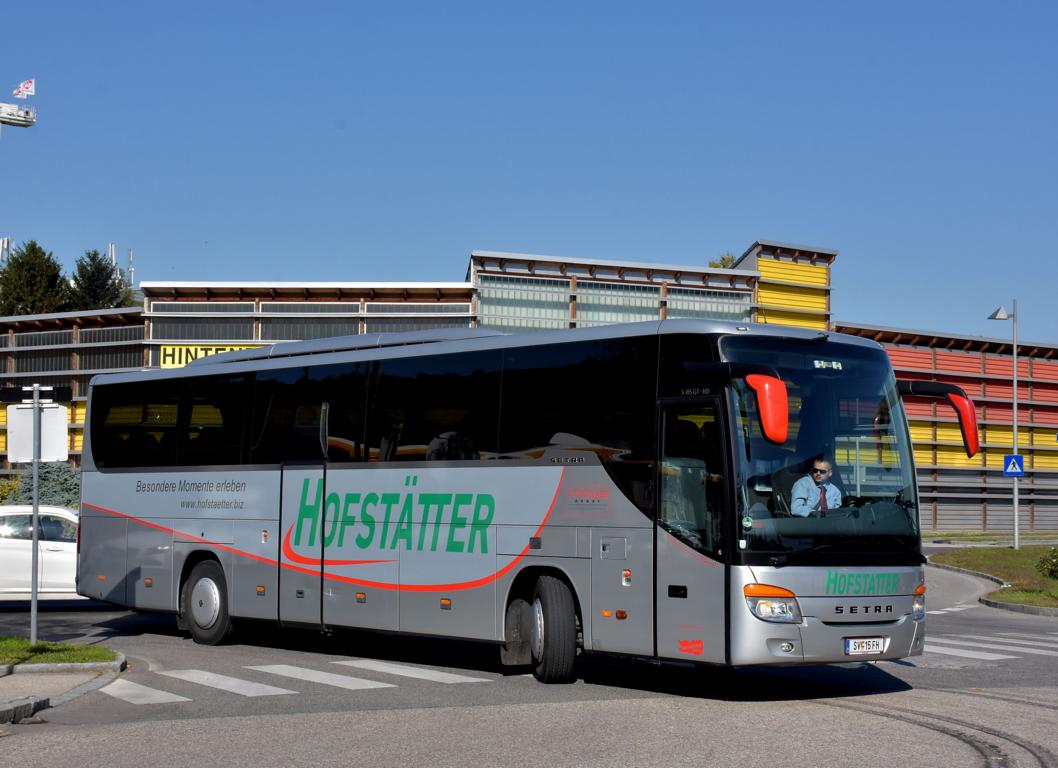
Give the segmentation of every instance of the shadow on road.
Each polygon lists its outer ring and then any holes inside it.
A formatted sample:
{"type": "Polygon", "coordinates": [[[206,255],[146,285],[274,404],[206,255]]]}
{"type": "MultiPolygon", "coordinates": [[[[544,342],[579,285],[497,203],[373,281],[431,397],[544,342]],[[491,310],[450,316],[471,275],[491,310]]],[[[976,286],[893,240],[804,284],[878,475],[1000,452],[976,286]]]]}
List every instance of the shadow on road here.
{"type": "MultiPolygon", "coordinates": [[[[577,663],[578,680],[581,684],[722,701],[783,701],[871,695],[909,690],[911,686],[873,663],[792,667],[724,668],[661,664],[649,661],[601,656],[582,656],[577,663]]],[[[240,646],[272,649],[327,656],[352,656],[513,676],[528,673],[530,669],[501,667],[497,644],[343,629],[325,634],[317,629],[279,627],[270,623],[241,620],[227,643],[236,652],[240,646]]],[[[194,641],[177,628],[174,615],[132,611],[99,615],[52,611],[38,615],[40,634],[44,639],[58,641],[83,639],[87,643],[104,643],[111,639],[149,635],[178,638],[189,644],[194,641]]],[[[0,613],[0,634],[25,634],[29,618],[27,614],[0,613]]]]}

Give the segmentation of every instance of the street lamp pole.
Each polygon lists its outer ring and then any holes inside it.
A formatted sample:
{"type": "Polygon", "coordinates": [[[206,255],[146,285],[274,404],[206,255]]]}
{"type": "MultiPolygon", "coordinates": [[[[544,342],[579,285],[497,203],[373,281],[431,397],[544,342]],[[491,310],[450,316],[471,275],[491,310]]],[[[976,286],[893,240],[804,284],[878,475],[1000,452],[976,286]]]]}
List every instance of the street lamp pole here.
{"type": "MultiPolygon", "coordinates": [[[[1013,391],[1012,401],[1013,405],[1013,428],[1012,432],[1013,454],[1018,455],[1018,399],[1017,320],[1018,316],[1017,301],[1015,297],[1011,316],[1012,328],[1013,391]]],[[[1018,550],[1020,546],[1019,535],[1019,476],[1013,476],[1013,525],[1014,529],[1013,542],[1014,549],[1018,550]]]]}
{"type": "MultiPolygon", "coordinates": [[[[1018,456],[1018,373],[1017,350],[1017,301],[1015,297],[1012,307],[1012,312],[1008,315],[1004,307],[997,308],[988,318],[995,320],[1012,320],[1012,350],[1013,372],[1012,381],[1013,385],[1012,402],[1012,453],[1018,456]]],[[[1019,478],[1016,474],[1011,477],[1013,485],[1013,546],[1016,551],[1020,548],[1019,503],[1019,478]]]]}

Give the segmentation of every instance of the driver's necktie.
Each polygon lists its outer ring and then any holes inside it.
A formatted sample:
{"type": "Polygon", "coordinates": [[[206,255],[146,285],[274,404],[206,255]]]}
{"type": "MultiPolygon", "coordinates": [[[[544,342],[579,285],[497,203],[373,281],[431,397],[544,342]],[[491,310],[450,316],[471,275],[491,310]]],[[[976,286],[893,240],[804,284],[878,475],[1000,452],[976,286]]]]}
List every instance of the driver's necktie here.
{"type": "Polygon", "coordinates": [[[827,504],[826,495],[826,491],[825,486],[820,486],[819,489],[820,493],[819,506],[821,516],[825,518],[828,507],[827,504]]]}

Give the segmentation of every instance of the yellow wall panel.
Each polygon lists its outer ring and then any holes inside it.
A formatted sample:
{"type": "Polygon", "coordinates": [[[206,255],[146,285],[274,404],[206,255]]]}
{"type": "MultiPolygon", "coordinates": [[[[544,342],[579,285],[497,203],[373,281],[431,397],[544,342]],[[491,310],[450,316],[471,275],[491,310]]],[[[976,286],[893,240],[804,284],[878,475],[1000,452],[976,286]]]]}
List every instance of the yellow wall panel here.
{"type": "Polygon", "coordinates": [[[937,423],[936,428],[938,441],[947,442],[955,442],[962,443],[963,438],[959,425],[950,423],[937,423]]]}
{"type": "Polygon", "coordinates": [[[0,432],[0,451],[6,452],[7,448],[7,437],[6,432],[0,432]]]}
{"type": "Polygon", "coordinates": [[[824,286],[827,285],[828,266],[819,266],[776,260],[758,259],[758,270],[764,279],[770,279],[824,286]]]}
{"type": "Polygon", "coordinates": [[[1034,454],[1032,466],[1037,469],[1058,469],[1058,452],[1038,452],[1034,454]]]}
{"type": "Polygon", "coordinates": [[[71,404],[70,419],[71,423],[84,423],[86,412],[86,401],[77,401],[71,404]]]}
{"type": "MultiPolygon", "coordinates": [[[[1013,440],[1012,427],[999,427],[990,425],[985,427],[985,443],[994,444],[1012,446],[1013,440]]],[[[1021,435],[1019,431],[1019,439],[1021,435]]]]}
{"type": "Polygon", "coordinates": [[[987,467],[992,468],[1002,469],[1004,465],[1004,458],[1005,454],[1002,448],[989,450],[984,452],[986,464],[987,467]]]}
{"type": "Polygon", "coordinates": [[[0,405],[0,426],[6,426],[7,422],[7,404],[2,404],[4,405],[0,405]]]}
{"type": "Polygon", "coordinates": [[[1058,432],[1058,428],[1052,427],[1050,428],[1037,428],[1029,430],[1019,430],[1019,443],[1025,441],[1031,438],[1031,445],[1050,446],[1058,446],[1058,438],[1055,437],[1058,432]]]}
{"type": "Polygon", "coordinates": [[[982,464],[980,454],[972,458],[967,457],[964,449],[960,446],[937,446],[937,464],[942,466],[965,467],[978,467],[982,464]]]}
{"type": "Polygon", "coordinates": [[[822,316],[804,315],[796,313],[762,307],[757,309],[757,322],[780,325],[826,330],[826,319],[822,316]]]}
{"type": "Polygon", "coordinates": [[[933,440],[932,424],[925,422],[909,422],[909,429],[911,438],[913,442],[922,441],[929,441],[933,440]]]}
{"type": "Polygon", "coordinates": [[[931,447],[915,447],[913,450],[915,463],[921,465],[930,465],[934,464],[934,459],[932,449],[931,447]]]}
{"type": "Polygon", "coordinates": [[[823,311],[827,310],[827,293],[825,289],[806,288],[791,286],[766,284],[762,283],[758,286],[758,303],[785,307],[823,311]]]}
{"type": "Polygon", "coordinates": [[[73,429],[70,432],[70,450],[80,451],[83,447],[83,431],[79,430],[73,429]]]}

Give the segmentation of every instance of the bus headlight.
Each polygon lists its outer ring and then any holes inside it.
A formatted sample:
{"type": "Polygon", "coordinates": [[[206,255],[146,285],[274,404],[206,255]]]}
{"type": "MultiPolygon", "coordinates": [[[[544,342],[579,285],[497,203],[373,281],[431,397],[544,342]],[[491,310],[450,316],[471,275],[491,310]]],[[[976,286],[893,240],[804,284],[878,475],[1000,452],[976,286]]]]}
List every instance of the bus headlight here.
{"type": "Polygon", "coordinates": [[[746,584],[743,589],[745,598],[750,611],[758,618],[765,621],[788,623],[800,623],[802,618],[796,596],[790,591],[780,587],[762,584],[746,584]]]}

